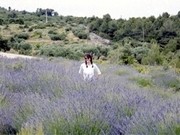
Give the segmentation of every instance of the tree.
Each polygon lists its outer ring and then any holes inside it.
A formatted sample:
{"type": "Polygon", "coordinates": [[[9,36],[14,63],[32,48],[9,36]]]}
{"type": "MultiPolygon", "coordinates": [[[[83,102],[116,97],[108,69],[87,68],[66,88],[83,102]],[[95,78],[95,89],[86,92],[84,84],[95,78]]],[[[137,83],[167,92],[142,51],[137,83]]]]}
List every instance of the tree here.
{"type": "Polygon", "coordinates": [[[105,33],[107,34],[108,32],[109,27],[108,26],[108,22],[104,21],[103,22],[100,27],[99,30],[100,32],[105,33]]]}
{"type": "Polygon", "coordinates": [[[99,27],[100,27],[102,23],[102,19],[97,19],[93,21],[89,24],[89,31],[91,32],[95,32],[95,34],[98,30],[99,32],[99,27]]]}
{"type": "Polygon", "coordinates": [[[160,48],[158,44],[152,44],[150,50],[148,52],[147,56],[142,59],[142,64],[154,65],[159,64],[157,65],[162,64],[163,60],[160,52],[160,48]]]}
{"type": "Polygon", "coordinates": [[[171,16],[166,12],[162,14],[162,17],[165,18],[169,18],[171,16]]]}
{"type": "Polygon", "coordinates": [[[180,17],[180,10],[177,15],[178,17],[179,19],[180,17]]]}
{"type": "Polygon", "coordinates": [[[16,18],[17,16],[17,12],[16,14],[13,10],[13,12],[10,12],[8,15],[9,18],[16,18]]]}
{"type": "Polygon", "coordinates": [[[105,14],[104,16],[103,14],[103,21],[104,21],[108,22],[112,20],[110,15],[109,14],[105,14]]]}
{"type": "MultiPolygon", "coordinates": [[[[49,8],[45,9],[37,8],[36,13],[38,16],[45,15],[46,15],[47,12],[47,16],[53,16],[54,14],[54,9],[47,9],[49,8]]],[[[57,11],[56,14],[57,16],[57,11]]]]}
{"type": "Polygon", "coordinates": [[[8,11],[11,11],[11,7],[8,7],[8,11]]]}
{"type": "Polygon", "coordinates": [[[166,53],[171,52],[175,52],[177,48],[177,40],[173,39],[171,39],[171,41],[170,39],[168,43],[165,47],[165,51],[164,52],[166,53]]]}
{"type": "Polygon", "coordinates": [[[8,44],[8,40],[4,39],[0,36],[0,50],[7,51],[11,50],[10,49],[9,45],[8,44]]]}
{"type": "Polygon", "coordinates": [[[108,34],[111,38],[112,39],[113,39],[115,35],[115,31],[117,31],[117,22],[115,20],[111,20],[108,24],[108,34]]]}

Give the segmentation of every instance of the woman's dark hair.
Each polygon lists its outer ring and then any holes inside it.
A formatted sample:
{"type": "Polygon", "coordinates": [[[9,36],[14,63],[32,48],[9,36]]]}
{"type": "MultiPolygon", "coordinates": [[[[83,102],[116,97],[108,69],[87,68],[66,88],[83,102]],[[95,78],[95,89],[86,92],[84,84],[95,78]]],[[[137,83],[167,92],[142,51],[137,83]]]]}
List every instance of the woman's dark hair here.
{"type": "MultiPolygon", "coordinates": [[[[84,58],[87,59],[90,59],[90,62],[93,68],[93,63],[92,59],[93,59],[91,54],[85,54],[84,58]]],[[[85,59],[86,68],[87,66],[88,68],[87,62],[85,59]]]]}

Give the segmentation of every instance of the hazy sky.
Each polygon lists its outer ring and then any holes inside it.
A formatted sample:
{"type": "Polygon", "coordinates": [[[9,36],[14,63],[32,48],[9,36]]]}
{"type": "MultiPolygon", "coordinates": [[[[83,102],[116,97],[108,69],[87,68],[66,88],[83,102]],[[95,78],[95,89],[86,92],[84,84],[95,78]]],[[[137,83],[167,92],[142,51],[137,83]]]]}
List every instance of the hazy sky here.
{"type": "Polygon", "coordinates": [[[161,13],[167,12],[171,15],[177,15],[178,11],[180,11],[180,0],[0,0],[0,7],[4,7],[4,8],[8,9],[9,5],[12,9],[20,10],[24,10],[32,12],[35,12],[37,8],[42,8],[44,9],[49,8],[53,9],[58,12],[59,15],[63,15],[64,16],[68,15],[85,17],[85,16],[89,17],[96,16],[102,18],[106,13],[110,14],[111,18],[116,18],[114,19],[122,18],[127,19],[131,17],[148,17],[152,15],[156,17],[163,14],[161,13]]]}

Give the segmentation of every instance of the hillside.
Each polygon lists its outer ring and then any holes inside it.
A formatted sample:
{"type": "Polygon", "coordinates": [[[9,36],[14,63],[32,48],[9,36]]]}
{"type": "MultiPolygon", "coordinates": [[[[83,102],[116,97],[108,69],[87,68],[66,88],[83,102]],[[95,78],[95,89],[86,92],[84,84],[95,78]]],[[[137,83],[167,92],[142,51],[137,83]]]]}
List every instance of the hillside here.
{"type": "Polygon", "coordinates": [[[49,9],[46,17],[44,9],[39,9],[35,12],[19,11],[8,9],[0,8],[0,45],[1,51],[5,51],[9,52],[35,56],[40,55],[51,57],[66,57],[64,58],[79,60],[83,57],[84,53],[92,53],[95,59],[101,60],[103,62],[123,64],[132,64],[136,63],[144,65],[164,65],[175,68],[180,68],[180,30],[179,23],[180,25],[180,11],[177,15],[171,16],[166,12],[156,18],[153,16],[146,18],[131,18],[128,20],[121,19],[115,20],[108,14],[104,15],[103,18],[94,17],[83,17],[63,16],[53,13],[53,10],[49,9]]]}

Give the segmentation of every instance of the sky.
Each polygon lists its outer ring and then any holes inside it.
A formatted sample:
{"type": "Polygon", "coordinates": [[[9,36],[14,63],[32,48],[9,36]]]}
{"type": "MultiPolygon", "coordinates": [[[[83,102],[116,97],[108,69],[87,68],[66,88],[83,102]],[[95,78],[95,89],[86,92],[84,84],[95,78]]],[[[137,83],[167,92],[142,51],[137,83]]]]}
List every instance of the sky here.
{"type": "Polygon", "coordinates": [[[101,18],[106,14],[110,15],[112,19],[120,19],[118,18],[128,19],[132,17],[148,17],[153,16],[157,17],[163,13],[166,12],[170,14],[171,15],[177,15],[177,14],[180,10],[180,0],[0,0],[0,7],[3,7],[7,9],[10,7],[13,9],[21,11],[24,10],[31,12],[35,12],[37,8],[47,9],[46,8],[54,9],[59,15],[68,16],[68,15],[80,17],[90,17],[95,16],[101,18]]]}

